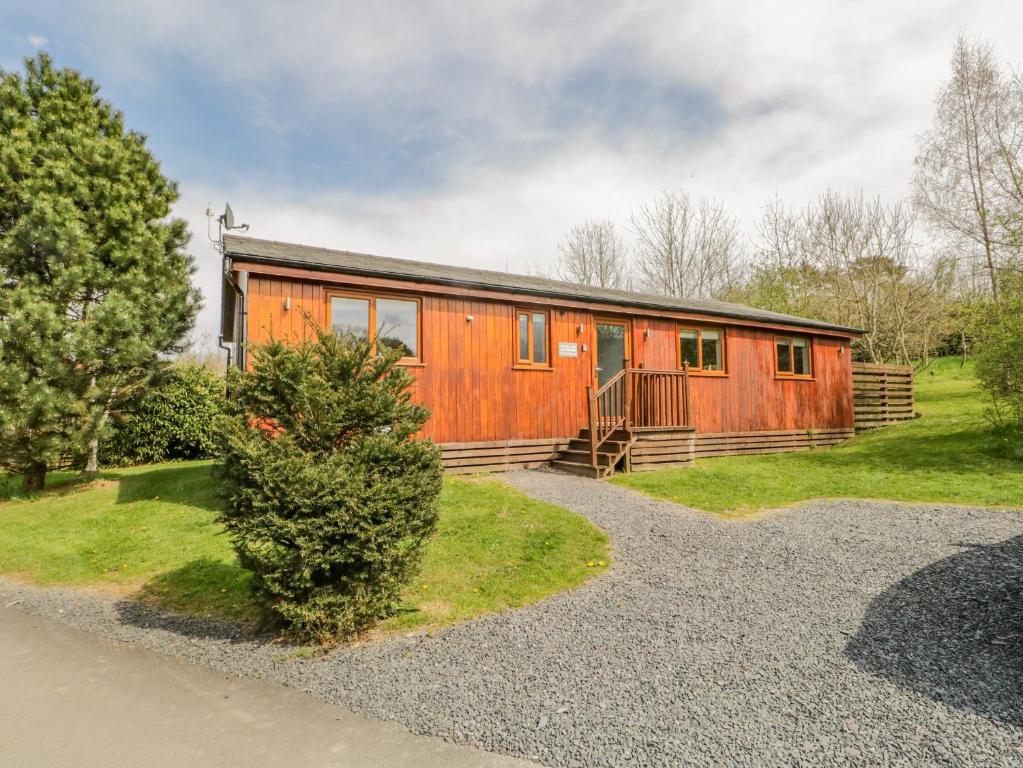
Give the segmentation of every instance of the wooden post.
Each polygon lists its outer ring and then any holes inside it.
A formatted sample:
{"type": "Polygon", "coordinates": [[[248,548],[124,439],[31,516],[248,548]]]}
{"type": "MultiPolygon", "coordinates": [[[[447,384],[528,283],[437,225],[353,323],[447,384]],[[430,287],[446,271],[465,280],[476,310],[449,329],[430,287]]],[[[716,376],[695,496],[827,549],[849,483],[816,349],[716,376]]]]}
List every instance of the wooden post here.
{"type": "Polygon", "coordinates": [[[626,430],[630,430],[632,423],[632,415],[631,411],[632,403],[632,388],[633,376],[631,370],[626,369],[625,380],[624,409],[624,418],[625,416],[624,426],[626,430]]]}
{"type": "Polygon", "coordinates": [[[590,440],[590,449],[592,466],[597,467],[597,415],[595,412],[595,400],[593,394],[593,387],[588,385],[587,389],[589,408],[590,440]]]}
{"type": "Polygon", "coordinates": [[[688,367],[688,361],[683,361],[684,387],[684,412],[685,416],[683,426],[691,426],[690,403],[690,393],[688,367]]]}

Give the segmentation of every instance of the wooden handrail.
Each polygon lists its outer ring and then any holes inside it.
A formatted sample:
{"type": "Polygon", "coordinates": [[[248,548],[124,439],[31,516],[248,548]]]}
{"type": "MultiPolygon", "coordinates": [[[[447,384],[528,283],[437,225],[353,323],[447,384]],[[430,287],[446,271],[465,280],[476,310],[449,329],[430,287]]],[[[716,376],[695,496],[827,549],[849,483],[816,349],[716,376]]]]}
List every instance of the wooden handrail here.
{"type": "Polygon", "coordinates": [[[619,372],[595,392],[592,386],[588,388],[589,404],[590,452],[593,466],[597,466],[597,453],[599,448],[618,428],[689,427],[690,406],[688,365],[684,365],[682,370],[667,370],[626,368],[619,372]]]}
{"type": "Polygon", "coordinates": [[[616,374],[593,394],[591,386],[589,402],[590,440],[591,459],[593,466],[597,466],[597,450],[617,429],[625,425],[627,418],[627,410],[625,406],[628,399],[625,392],[629,369],[624,369],[616,374]]]}

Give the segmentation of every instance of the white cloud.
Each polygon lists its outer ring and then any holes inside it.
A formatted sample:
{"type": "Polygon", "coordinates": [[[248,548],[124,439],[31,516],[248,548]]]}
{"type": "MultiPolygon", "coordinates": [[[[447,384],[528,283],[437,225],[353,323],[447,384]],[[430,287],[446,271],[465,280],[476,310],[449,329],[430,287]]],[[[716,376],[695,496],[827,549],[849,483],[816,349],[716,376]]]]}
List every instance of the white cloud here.
{"type": "Polygon", "coordinates": [[[1008,64],[1023,48],[1023,3],[1006,0],[891,0],[679,3],[492,3],[310,3],[301,8],[232,3],[217,16],[202,2],[154,3],[131,7],[133,40],[118,46],[119,66],[130,62],[139,78],[159,80],[159,59],[152,50],[171,50],[200,64],[223,88],[252,90],[253,113],[239,119],[281,121],[263,95],[266,83],[283,84],[301,95],[301,103],[328,119],[385,121],[400,108],[419,107],[454,131],[469,124],[478,135],[522,141],[536,150],[507,156],[474,152],[453,159],[437,185],[416,191],[356,193],[340,179],[336,189],[311,191],[295,185],[270,189],[247,182],[244,167],[231,179],[183,178],[180,213],[193,222],[208,303],[201,328],[215,328],[218,266],[206,246],[202,214],[208,201],[229,199],[253,235],[412,258],[520,271],[554,256],[557,241],[570,224],[586,217],[611,216],[624,223],[632,210],[662,189],[678,187],[723,198],[748,225],[771,194],[799,205],[829,187],[899,198],[909,191],[916,136],[930,125],[934,90],[947,75],[951,44],[961,31],[992,41],[1008,64]],[[616,114],[614,135],[603,124],[559,123],[562,91],[575,75],[596,69],[709,92],[721,107],[719,119],[706,134],[650,125],[643,114],[616,114]]]}
{"type": "Polygon", "coordinates": [[[47,37],[36,34],[29,34],[26,41],[35,49],[39,49],[45,46],[49,41],[47,37]]]}

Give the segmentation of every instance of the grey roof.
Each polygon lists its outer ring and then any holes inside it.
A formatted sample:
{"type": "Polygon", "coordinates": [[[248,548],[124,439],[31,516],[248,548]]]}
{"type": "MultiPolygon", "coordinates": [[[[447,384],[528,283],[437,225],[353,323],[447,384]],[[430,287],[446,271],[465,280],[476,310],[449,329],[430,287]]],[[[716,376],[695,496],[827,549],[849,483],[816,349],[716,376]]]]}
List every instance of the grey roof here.
{"type": "Polygon", "coordinates": [[[341,273],[378,276],[439,284],[501,290],[546,297],[602,303],[621,307],[679,311],[713,316],[812,328],[860,335],[861,330],[805,318],[759,309],[737,303],[685,299],[589,286],[539,277],[387,257],[231,235],[224,237],[226,254],[234,258],[257,263],[308,268],[341,273]]]}

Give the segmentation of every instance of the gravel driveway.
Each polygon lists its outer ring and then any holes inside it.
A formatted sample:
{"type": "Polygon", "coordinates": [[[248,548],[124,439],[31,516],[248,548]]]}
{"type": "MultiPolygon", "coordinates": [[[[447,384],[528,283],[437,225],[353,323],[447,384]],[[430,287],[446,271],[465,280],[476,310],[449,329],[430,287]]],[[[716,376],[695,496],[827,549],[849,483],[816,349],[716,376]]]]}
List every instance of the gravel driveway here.
{"type": "Polygon", "coordinates": [[[421,634],[339,651],[322,658],[282,660],[282,647],[235,638],[230,628],[159,616],[133,604],[114,605],[72,593],[0,587],[0,600],[22,600],[23,610],[61,616],[66,622],[234,672],[277,679],[374,717],[399,720],[412,730],[560,766],[1023,765],[1023,515],[1017,512],[874,502],[822,501],[752,520],[731,521],[694,512],[605,483],[545,472],[516,472],[502,477],[527,493],[584,514],[611,534],[614,567],[590,585],[520,610],[471,622],[430,636],[421,634]]]}

